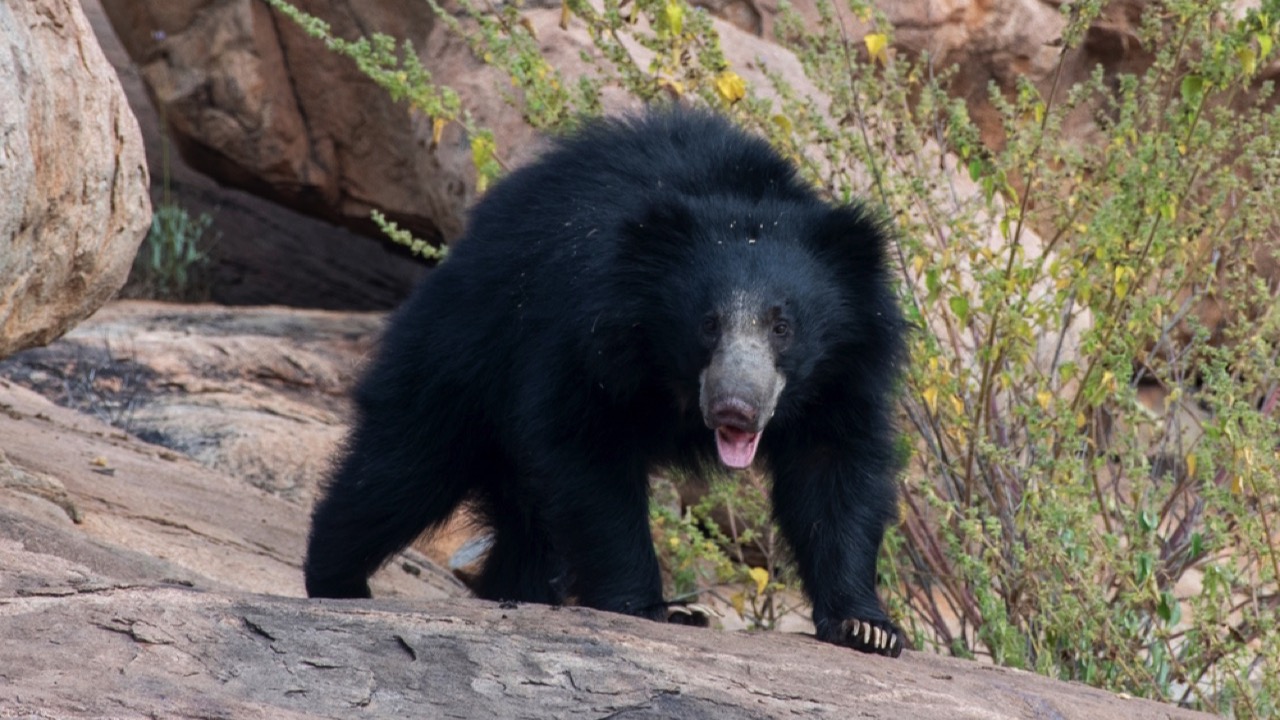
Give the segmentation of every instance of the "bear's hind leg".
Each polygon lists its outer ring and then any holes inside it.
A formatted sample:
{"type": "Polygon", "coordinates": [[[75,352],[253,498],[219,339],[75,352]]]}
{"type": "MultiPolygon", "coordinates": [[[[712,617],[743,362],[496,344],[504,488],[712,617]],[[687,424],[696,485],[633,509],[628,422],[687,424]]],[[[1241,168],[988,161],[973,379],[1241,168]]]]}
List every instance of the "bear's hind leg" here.
{"type": "Polygon", "coordinates": [[[402,424],[369,422],[358,428],[333,479],[314,509],[304,570],[308,597],[346,598],[370,597],[367,579],[390,557],[407,546],[426,530],[446,521],[468,492],[466,467],[461,467],[456,450],[441,447],[439,443],[418,443],[406,441],[402,424]]]}

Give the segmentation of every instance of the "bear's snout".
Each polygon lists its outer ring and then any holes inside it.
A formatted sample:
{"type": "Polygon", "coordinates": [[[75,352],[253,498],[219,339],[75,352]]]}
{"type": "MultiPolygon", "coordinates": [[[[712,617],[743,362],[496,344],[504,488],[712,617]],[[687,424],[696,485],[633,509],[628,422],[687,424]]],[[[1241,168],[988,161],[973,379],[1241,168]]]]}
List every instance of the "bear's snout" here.
{"type": "Polygon", "coordinates": [[[758,432],[762,429],[758,421],[760,416],[758,408],[746,399],[734,396],[722,396],[712,399],[706,416],[704,420],[710,429],[716,429],[722,427],[727,427],[746,432],[758,432]]]}

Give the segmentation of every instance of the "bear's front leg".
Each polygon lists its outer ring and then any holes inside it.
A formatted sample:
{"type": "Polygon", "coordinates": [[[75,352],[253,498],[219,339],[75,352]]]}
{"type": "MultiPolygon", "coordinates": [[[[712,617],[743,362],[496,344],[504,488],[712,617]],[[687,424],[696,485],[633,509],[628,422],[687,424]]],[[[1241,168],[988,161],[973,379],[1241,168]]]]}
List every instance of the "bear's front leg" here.
{"type": "Polygon", "coordinates": [[[896,490],[888,462],[877,469],[876,452],[840,453],[829,447],[815,447],[808,443],[794,446],[794,453],[785,444],[771,457],[774,474],[773,500],[775,516],[794,553],[804,588],[812,603],[817,638],[868,653],[897,657],[905,647],[905,635],[888,617],[876,592],[876,560],[885,528],[896,514],[896,490]]]}
{"type": "Polygon", "coordinates": [[[652,540],[649,523],[648,480],[642,465],[634,467],[594,467],[564,453],[556,464],[559,469],[539,494],[542,498],[542,513],[548,531],[567,561],[572,579],[570,595],[582,606],[680,624],[707,625],[705,617],[663,600],[659,567],[652,540]]]}

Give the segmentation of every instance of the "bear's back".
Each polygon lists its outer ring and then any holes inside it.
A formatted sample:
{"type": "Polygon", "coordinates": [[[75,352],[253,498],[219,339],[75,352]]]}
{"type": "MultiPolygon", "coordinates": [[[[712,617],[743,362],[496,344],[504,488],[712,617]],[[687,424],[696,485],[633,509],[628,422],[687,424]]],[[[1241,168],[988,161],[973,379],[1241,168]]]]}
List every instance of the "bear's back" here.
{"type": "Polygon", "coordinates": [[[794,202],[808,207],[819,202],[817,195],[796,177],[793,167],[763,140],[740,129],[723,118],[706,111],[670,108],[652,110],[640,115],[594,121],[574,135],[557,141],[548,153],[500,181],[471,212],[467,236],[459,245],[461,252],[469,242],[511,244],[508,252],[540,254],[534,245],[553,252],[562,245],[582,241],[610,244],[617,236],[620,223],[637,219],[653,204],[670,197],[698,198],[723,197],[750,204],[766,201],[794,202]]]}

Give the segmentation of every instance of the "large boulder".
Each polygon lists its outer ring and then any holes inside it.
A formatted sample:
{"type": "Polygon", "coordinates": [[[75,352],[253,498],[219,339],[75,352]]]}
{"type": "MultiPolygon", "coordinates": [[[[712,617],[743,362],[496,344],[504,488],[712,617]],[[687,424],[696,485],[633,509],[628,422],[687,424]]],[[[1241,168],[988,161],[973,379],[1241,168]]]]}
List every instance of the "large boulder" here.
{"type": "Polygon", "coordinates": [[[138,126],[126,103],[114,71],[106,61],[76,0],[50,0],[39,3],[0,3],[0,356],[53,340],[107,301],[123,284],[151,218],[147,173],[138,126]]]}

